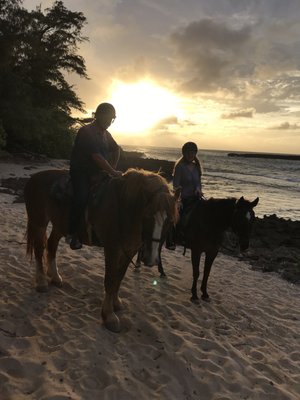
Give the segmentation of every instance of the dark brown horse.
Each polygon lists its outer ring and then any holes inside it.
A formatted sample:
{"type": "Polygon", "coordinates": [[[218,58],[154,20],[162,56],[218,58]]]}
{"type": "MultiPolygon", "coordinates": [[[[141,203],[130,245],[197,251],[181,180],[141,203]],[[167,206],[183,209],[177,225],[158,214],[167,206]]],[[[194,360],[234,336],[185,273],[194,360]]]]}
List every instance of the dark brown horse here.
{"type": "MultiPolygon", "coordinates": [[[[253,209],[258,203],[259,199],[258,197],[252,203],[242,197],[239,200],[234,198],[224,199],[216,199],[200,200],[195,203],[190,213],[186,226],[182,227],[182,221],[179,221],[176,232],[181,231],[181,236],[177,235],[177,244],[182,244],[182,237],[186,246],[191,249],[191,258],[193,270],[193,284],[191,290],[192,294],[191,301],[195,302],[199,301],[197,293],[197,284],[200,272],[199,270],[201,254],[205,252],[204,271],[201,287],[202,294],[201,298],[206,301],[209,301],[209,296],[207,292],[207,283],[212,265],[218,253],[222,243],[224,233],[227,229],[231,228],[238,238],[241,251],[246,250],[249,246],[249,241],[252,227],[255,217],[253,209]]],[[[162,265],[160,253],[158,259],[158,266],[161,277],[166,276],[162,265]]],[[[164,242],[166,238],[166,233],[163,229],[163,234],[161,238],[159,249],[161,251],[164,242]]],[[[139,252],[138,261],[142,254],[143,251],[139,252]]]]}
{"type": "MultiPolygon", "coordinates": [[[[88,228],[83,231],[81,238],[86,245],[92,244],[92,235],[88,233],[92,231],[100,244],[104,247],[105,265],[105,296],[102,307],[102,316],[105,326],[109,329],[116,332],[120,330],[120,323],[115,311],[121,308],[121,301],[118,294],[121,283],[129,264],[143,242],[147,242],[147,250],[144,255],[143,262],[148,265],[152,265],[157,262],[159,244],[155,239],[160,237],[165,218],[176,221],[177,215],[176,198],[170,191],[166,180],[158,174],[140,170],[130,169],[122,177],[110,179],[100,202],[91,201],[87,210],[87,224],[88,228]]],[[[59,201],[53,197],[52,190],[54,184],[69,172],[60,170],[49,170],[34,174],[27,183],[24,193],[28,218],[27,231],[27,254],[32,255],[34,251],[36,263],[36,290],[41,291],[46,291],[48,287],[48,279],[55,284],[61,286],[63,282],[56,265],[56,252],[60,239],[68,233],[69,202],[59,201]],[[53,223],[49,238],[45,235],[49,222],[53,223]],[[44,251],[47,256],[47,267],[43,263],[44,251]]]]}
{"type": "Polygon", "coordinates": [[[191,290],[192,294],[191,301],[198,302],[197,289],[197,283],[199,276],[199,269],[201,254],[205,252],[204,271],[201,287],[202,294],[201,298],[206,301],[210,300],[207,291],[207,283],[211,268],[221,246],[224,232],[230,227],[238,238],[241,251],[246,250],[249,246],[249,241],[253,223],[255,218],[253,208],[258,204],[259,198],[256,198],[252,203],[242,197],[238,200],[234,198],[228,199],[212,199],[199,201],[192,213],[186,229],[186,240],[191,249],[191,257],[193,269],[193,282],[191,290]]]}

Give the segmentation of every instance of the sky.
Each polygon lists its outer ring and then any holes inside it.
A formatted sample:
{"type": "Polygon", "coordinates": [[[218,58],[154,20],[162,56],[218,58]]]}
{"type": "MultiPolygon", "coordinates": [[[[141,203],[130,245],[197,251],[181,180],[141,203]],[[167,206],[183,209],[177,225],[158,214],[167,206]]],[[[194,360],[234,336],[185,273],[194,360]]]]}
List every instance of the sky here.
{"type": "MultiPolygon", "coordinates": [[[[199,148],[224,150],[300,154],[300,0],[90,0],[64,0],[65,7],[73,11],[81,11],[88,20],[82,33],[90,40],[81,44],[78,51],[85,59],[89,81],[73,75],[67,76],[67,81],[74,85],[74,89],[85,105],[86,114],[80,116],[89,117],[100,102],[109,101],[116,107],[117,118],[109,130],[120,145],[179,147],[186,141],[195,141],[199,148]]],[[[25,0],[22,5],[33,10],[40,3],[43,9],[52,5],[53,1],[25,0]]]]}

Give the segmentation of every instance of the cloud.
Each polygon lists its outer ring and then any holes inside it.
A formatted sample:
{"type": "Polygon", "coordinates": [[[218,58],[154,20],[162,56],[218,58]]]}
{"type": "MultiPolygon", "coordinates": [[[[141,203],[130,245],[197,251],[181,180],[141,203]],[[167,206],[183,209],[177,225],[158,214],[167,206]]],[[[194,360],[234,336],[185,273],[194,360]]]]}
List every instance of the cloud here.
{"type": "Polygon", "coordinates": [[[197,124],[189,120],[186,120],[182,121],[182,126],[196,126],[197,124]]]}
{"type": "Polygon", "coordinates": [[[252,107],[251,109],[246,109],[233,112],[226,114],[222,114],[221,117],[223,119],[227,119],[244,118],[253,118],[253,115],[255,111],[252,107]]]}
{"type": "Polygon", "coordinates": [[[178,124],[178,120],[176,116],[170,116],[161,120],[155,125],[155,129],[160,129],[168,127],[170,125],[176,125],[178,124]]]}
{"type": "Polygon", "coordinates": [[[258,1],[249,1],[243,2],[243,6],[234,9],[235,2],[226,2],[227,6],[219,7],[223,12],[216,14],[213,9],[217,9],[217,2],[206,4],[206,10],[210,9],[211,16],[188,23],[172,32],[170,41],[174,51],[173,58],[173,66],[177,76],[177,90],[189,96],[198,95],[209,95],[211,99],[216,98],[219,93],[223,93],[223,103],[229,105],[232,101],[242,109],[254,108],[259,114],[286,111],[289,107],[288,103],[284,104],[285,100],[300,101],[300,43],[298,39],[300,32],[300,24],[295,12],[297,8],[294,0],[289,0],[289,10],[272,1],[262,6],[258,1]],[[294,15],[289,11],[294,9],[294,15]]]}
{"type": "Polygon", "coordinates": [[[282,110],[286,108],[286,106],[280,105],[275,104],[274,100],[270,99],[263,99],[256,97],[257,98],[253,98],[249,101],[245,102],[245,106],[249,106],[249,108],[254,108],[253,105],[255,105],[255,113],[258,114],[265,114],[282,110]]]}
{"type": "Polygon", "coordinates": [[[224,49],[228,49],[239,48],[248,40],[250,31],[249,27],[234,30],[228,27],[224,22],[211,19],[212,18],[206,18],[201,20],[190,23],[185,28],[181,29],[177,32],[174,32],[171,37],[182,53],[190,52],[190,50],[194,50],[198,48],[212,48],[221,50],[224,49]]]}
{"type": "Polygon", "coordinates": [[[179,121],[177,117],[175,116],[170,116],[168,117],[163,119],[159,121],[158,122],[152,129],[154,131],[165,130],[167,131],[170,127],[171,125],[172,129],[176,126],[179,128],[183,129],[186,127],[192,127],[198,125],[194,122],[186,119],[184,120],[179,121]]]}
{"type": "Polygon", "coordinates": [[[115,71],[115,77],[122,80],[126,82],[134,82],[139,79],[145,77],[150,74],[149,73],[149,64],[148,59],[144,56],[140,56],[133,60],[132,60],[130,64],[124,65],[123,65],[115,71]]]}
{"type": "Polygon", "coordinates": [[[291,124],[288,122],[284,122],[279,125],[276,125],[269,128],[269,129],[276,130],[296,130],[300,129],[300,125],[296,124],[291,124]]]}
{"type": "Polygon", "coordinates": [[[227,87],[224,79],[227,74],[228,77],[228,70],[231,70],[232,77],[253,73],[253,69],[249,62],[244,63],[242,54],[251,37],[251,26],[245,26],[241,28],[233,29],[228,24],[221,20],[206,18],[195,21],[176,31],[171,34],[171,43],[175,49],[176,64],[179,72],[182,71],[184,76],[181,89],[187,92],[203,92],[217,90],[219,86],[227,87]]]}

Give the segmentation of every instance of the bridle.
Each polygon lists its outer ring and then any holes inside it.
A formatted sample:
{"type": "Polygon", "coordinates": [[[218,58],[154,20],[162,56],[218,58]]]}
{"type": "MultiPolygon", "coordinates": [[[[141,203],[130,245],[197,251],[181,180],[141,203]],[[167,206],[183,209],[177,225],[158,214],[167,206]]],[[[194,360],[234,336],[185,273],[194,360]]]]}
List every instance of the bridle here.
{"type": "MultiPolygon", "coordinates": [[[[133,260],[133,258],[129,257],[122,245],[122,249],[123,253],[127,258],[132,265],[136,268],[138,268],[136,264],[133,260]]],[[[147,205],[151,203],[152,199],[156,196],[157,192],[158,194],[161,190],[161,188],[159,188],[153,192],[148,200],[147,205]]],[[[161,238],[150,237],[152,238],[150,240],[148,239],[152,244],[152,242],[156,243],[160,243],[161,242],[161,238]]]]}
{"type": "Polygon", "coordinates": [[[248,243],[251,229],[254,219],[254,215],[255,215],[252,209],[245,210],[247,211],[245,212],[241,212],[236,208],[235,208],[230,225],[231,228],[234,233],[238,238],[238,239],[241,244],[241,240],[246,240],[248,243]],[[240,219],[243,218],[243,221],[240,219]]]}
{"type": "Polygon", "coordinates": [[[159,238],[151,238],[150,241],[153,242],[160,243],[161,239],[159,238]]]}
{"type": "MultiPolygon", "coordinates": [[[[137,264],[132,260],[134,259],[129,256],[128,255],[124,248],[122,246],[122,249],[123,253],[132,265],[136,268],[138,268],[137,264]]],[[[157,238],[151,238],[150,240],[151,242],[160,243],[161,241],[161,239],[157,238]]]]}

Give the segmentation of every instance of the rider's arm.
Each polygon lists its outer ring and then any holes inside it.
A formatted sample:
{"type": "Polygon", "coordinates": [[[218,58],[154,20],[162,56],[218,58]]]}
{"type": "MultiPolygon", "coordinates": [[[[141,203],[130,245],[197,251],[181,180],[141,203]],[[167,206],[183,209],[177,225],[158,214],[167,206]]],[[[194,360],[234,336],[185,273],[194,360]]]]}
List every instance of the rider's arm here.
{"type": "Polygon", "coordinates": [[[173,180],[173,189],[176,190],[177,188],[181,188],[181,168],[179,164],[175,166],[173,180]]]}
{"type": "Polygon", "coordinates": [[[200,172],[199,179],[199,183],[196,188],[195,193],[195,195],[199,197],[200,198],[204,197],[203,196],[202,185],[202,175],[200,172]]]}
{"type": "Polygon", "coordinates": [[[101,169],[105,171],[109,174],[113,176],[121,176],[123,172],[115,170],[110,164],[101,154],[97,153],[93,153],[91,156],[93,160],[100,168],[101,169]]]}
{"type": "Polygon", "coordinates": [[[114,150],[111,154],[111,164],[113,168],[116,168],[120,157],[120,147],[118,146],[116,150],[114,150]]]}

